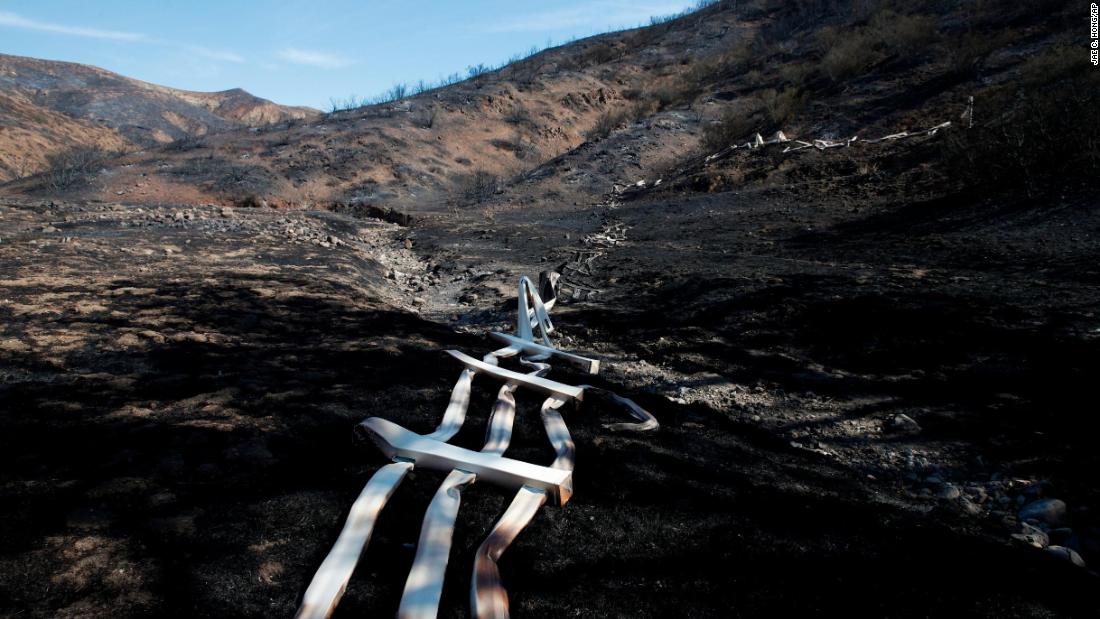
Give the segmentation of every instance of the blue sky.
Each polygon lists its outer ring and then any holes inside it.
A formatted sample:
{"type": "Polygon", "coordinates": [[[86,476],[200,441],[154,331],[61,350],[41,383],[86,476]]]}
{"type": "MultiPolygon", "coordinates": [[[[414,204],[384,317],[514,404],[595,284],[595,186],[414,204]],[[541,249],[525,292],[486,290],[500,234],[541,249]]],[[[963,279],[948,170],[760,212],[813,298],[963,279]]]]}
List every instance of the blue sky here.
{"type": "Polygon", "coordinates": [[[98,66],[131,77],[181,89],[211,91],[239,87],[279,103],[327,108],[331,98],[375,96],[398,82],[432,81],[475,64],[499,64],[515,53],[603,31],[648,23],[649,16],[675,13],[695,3],[691,0],[597,0],[527,1],[487,0],[415,1],[290,0],[271,2],[236,0],[130,0],[0,0],[0,53],[77,62],[98,66]]]}

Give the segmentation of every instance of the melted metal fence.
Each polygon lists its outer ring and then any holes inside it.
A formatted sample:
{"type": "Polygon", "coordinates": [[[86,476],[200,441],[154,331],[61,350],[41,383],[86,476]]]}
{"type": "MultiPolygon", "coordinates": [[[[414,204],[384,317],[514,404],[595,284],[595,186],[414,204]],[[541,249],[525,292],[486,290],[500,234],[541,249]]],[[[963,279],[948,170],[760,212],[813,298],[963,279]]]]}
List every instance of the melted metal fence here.
{"type": "Polygon", "coordinates": [[[658,427],[657,419],[630,400],[586,385],[574,386],[547,379],[551,359],[561,359],[591,374],[599,373],[599,361],[554,348],[549,337],[554,330],[548,314],[556,300],[552,278],[544,288],[549,299],[544,302],[530,278],[520,278],[516,334],[492,333],[504,346],[479,360],[457,351],[446,351],[465,366],[458,378],[440,426],[431,434],[419,435],[383,418],[368,418],[358,426],[393,462],[376,471],[352,506],[341,533],[307,589],[296,617],[300,619],[324,619],[334,611],[370,537],[379,514],[402,480],[415,467],[449,471],[429,505],[423,521],[416,554],[401,600],[397,616],[409,619],[433,618],[437,613],[463,488],[479,480],[518,489],[512,502],[476,552],[471,589],[471,614],[479,619],[508,618],[508,600],[497,565],[498,559],[548,500],[563,506],[571,495],[575,447],[559,409],[569,402],[583,400],[585,392],[597,391],[638,419],[638,423],[608,424],[609,429],[653,430],[658,427]],[[549,467],[506,458],[516,412],[514,393],[520,388],[546,394],[539,414],[556,455],[549,467]],[[503,380],[490,416],[486,442],[479,452],[448,444],[462,426],[468,408],[473,379],[477,374],[503,380]],[[528,374],[499,367],[499,359],[517,356],[528,374]]]}

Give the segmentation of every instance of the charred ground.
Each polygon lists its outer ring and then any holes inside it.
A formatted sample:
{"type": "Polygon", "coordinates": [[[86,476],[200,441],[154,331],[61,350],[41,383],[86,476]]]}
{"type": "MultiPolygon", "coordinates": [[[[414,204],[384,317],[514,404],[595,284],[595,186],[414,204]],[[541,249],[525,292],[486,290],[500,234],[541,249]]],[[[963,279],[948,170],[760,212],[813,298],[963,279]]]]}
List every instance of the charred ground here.
{"type": "MultiPolygon", "coordinates": [[[[1095,79],[1066,61],[1075,7],[1055,2],[984,5],[801,2],[779,4],[717,3],[682,19],[550,50],[520,89],[522,64],[423,98],[331,115],[322,122],[209,137],[217,153],[165,152],[103,168],[67,198],[27,195],[0,200],[1,493],[10,509],[0,522],[0,611],[17,616],[288,616],[339,530],[348,506],[383,458],[353,440],[354,423],[376,414],[421,431],[434,426],[456,373],[441,349],[486,350],[485,330],[511,326],[515,277],[572,263],[578,250],[599,252],[588,273],[566,272],[566,281],[600,290],[564,300],[553,313],[562,345],[608,359],[603,384],[634,397],[662,421],[656,435],[607,432],[611,412],[595,405],[566,414],[578,446],[575,498],[566,508],[542,511],[501,563],[515,616],[755,616],[775,614],[882,616],[1095,616],[1099,512],[1090,385],[1100,334],[1100,212],[1082,176],[1094,163],[1095,128],[1071,136],[1054,110],[1089,110],[1095,79]],[[954,127],[932,136],[825,151],[740,150],[707,160],[722,144],[781,129],[793,138],[874,137],[949,121],[954,127]],[[500,88],[553,115],[540,121],[561,129],[518,169],[514,149],[483,148],[468,138],[512,139],[513,101],[496,111],[500,88]],[[1080,552],[1086,570],[1020,542],[1019,504],[1046,495],[1068,503],[1063,527],[1049,526],[1049,540],[1080,552]],[[373,198],[353,200],[354,173],[415,163],[422,138],[452,155],[437,175],[378,179],[373,198]],[[110,194],[163,166],[171,188],[93,203],[87,186],[110,194]],[[231,162],[241,178],[273,182],[266,192],[213,189],[231,162]],[[410,131],[406,124],[428,100],[454,123],[410,131]],[[185,157],[222,156],[204,182],[179,173],[185,157]],[[496,179],[486,191],[469,191],[462,176],[479,168],[496,179]],[[392,142],[356,146],[335,164],[341,146],[375,133],[392,142]],[[297,174],[331,193],[306,195],[285,178],[297,174]],[[852,37],[862,42],[867,58],[843,55],[852,37]],[[625,240],[607,244],[598,233],[625,229],[625,240]],[[374,219],[395,206],[412,218],[374,219]]],[[[388,509],[336,615],[393,612],[413,556],[420,518],[439,476],[419,472],[388,509]]],[[[443,614],[464,617],[472,553],[508,499],[500,489],[478,484],[464,494],[443,614]]],[[[521,399],[514,457],[549,460],[533,402],[521,399]]],[[[478,447],[491,394],[478,388],[459,445],[478,447]]],[[[555,369],[567,383],[587,380],[555,369]]]]}

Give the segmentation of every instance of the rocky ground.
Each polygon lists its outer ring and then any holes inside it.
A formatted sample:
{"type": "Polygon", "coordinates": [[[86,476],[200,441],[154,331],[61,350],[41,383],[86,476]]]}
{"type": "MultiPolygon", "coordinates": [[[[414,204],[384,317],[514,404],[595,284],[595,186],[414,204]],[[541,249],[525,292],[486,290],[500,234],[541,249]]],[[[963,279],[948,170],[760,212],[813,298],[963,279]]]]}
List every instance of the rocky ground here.
{"type": "MultiPolygon", "coordinates": [[[[517,277],[560,272],[557,344],[605,360],[594,384],[633,398],[662,422],[653,434],[608,431],[618,412],[595,402],[564,413],[578,447],[574,497],[564,509],[545,508],[501,561],[515,617],[858,616],[1096,617],[1099,610],[1100,500],[1092,383],[1100,370],[1100,210],[1080,168],[1055,159],[1092,162],[1091,134],[1054,122],[1057,110],[1091,110],[1095,89],[1066,63],[1068,11],[1028,1],[1013,7],[925,4],[923,18],[901,5],[840,22],[831,3],[717,4],[679,20],[555,47],[490,75],[395,102],[109,160],[63,193],[51,193],[35,177],[2,187],[0,214],[0,617],[290,616],[364,483],[385,459],[352,437],[356,422],[376,414],[421,432],[435,427],[459,369],[443,349],[484,353],[489,330],[513,329],[517,277]],[[732,151],[722,144],[766,125],[800,139],[862,137],[845,148],[783,152],[782,145],[732,151]],[[874,59],[843,80],[820,70],[852,41],[864,40],[855,60],[874,59]],[[872,144],[866,138],[947,123],[943,132],[872,144]],[[891,47],[903,21],[928,44],[902,52],[891,47]]],[[[335,616],[394,613],[415,550],[421,515],[442,476],[418,470],[389,506],[335,616]]],[[[441,614],[466,617],[472,554],[510,498],[499,488],[480,484],[464,492],[441,614]]],[[[511,457],[547,463],[552,456],[536,414],[537,402],[522,395],[511,457]]],[[[480,448],[493,390],[479,387],[457,445],[480,448]]],[[[573,384],[594,382],[562,366],[551,377],[573,384]]]]}
{"type": "MultiPolygon", "coordinates": [[[[1090,203],[1072,199],[1046,212],[961,206],[903,203],[881,185],[846,195],[788,187],[708,195],[606,195],[593,203],[519,210],[508,205],[424,214],[409,227],[338,212],[204,206],[165,207],[8,200],[0,208],[1,491],[8,509],[0,524],[0,611],[13,616],[289,615],[336,533],[349,504],[382,457],[351,439],[353,425],[375,414],[423,431],[433,427],[457,371],[441,349],[486,350],[485,330],[510,327],[517,276],[564,270],[563,303],[554,311],[560,345],[609,360],[598,383],[634,397],[663,423],[657,434],[610,433],[602,427],[615,412],[595,406],[568,415],[579,448],[575,498],[565,509],[545,509],[502,563],[516,616],[714,616],[844,612],[862,615],[1092,616],[1097,609],[1096,459],[1084,402],[1098,334],[1094,237],[1100,219],[1090,203]]],[[[438,476],[422,472],[396,496],[337,615],[395,609],[424,507],[438,476]]],[[[500,489],[482,485],[465,494],[443,614],[464,616],[471,554],[508,498],[500,489]]],[[[549,456],[535,416],[522,416],[511,455],[536,461],[549,456]]],[[[491,394],[480,392],[458,444],[478,446],[491,394]]],[[[588,379],[555,369],[558,379],[577,384],[588,379]]]]}

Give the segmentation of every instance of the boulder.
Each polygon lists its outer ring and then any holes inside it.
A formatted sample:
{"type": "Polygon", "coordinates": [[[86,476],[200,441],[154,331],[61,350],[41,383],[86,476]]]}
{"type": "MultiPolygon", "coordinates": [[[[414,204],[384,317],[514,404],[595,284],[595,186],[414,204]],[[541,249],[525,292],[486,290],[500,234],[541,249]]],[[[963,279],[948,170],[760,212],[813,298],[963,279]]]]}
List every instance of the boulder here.
{"type": "Polygon", "coordinates": [[[1066,505],[1063,501],[1053,498],[1047,498],[1031,502],[1023,506],[1017,515],[1021,521],[1030,521],[1045,524],[1050,527],[1057,528],[1063,526],[1066,520],[1066,505]]]}

